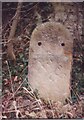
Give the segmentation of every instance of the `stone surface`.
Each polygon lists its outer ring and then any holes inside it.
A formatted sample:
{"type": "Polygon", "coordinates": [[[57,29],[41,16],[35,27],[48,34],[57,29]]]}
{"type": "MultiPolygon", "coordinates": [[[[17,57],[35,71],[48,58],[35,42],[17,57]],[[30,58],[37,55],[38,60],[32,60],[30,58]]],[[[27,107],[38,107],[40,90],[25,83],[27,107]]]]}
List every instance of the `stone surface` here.
{"type": "Polygon", "coordinates": [[[36,27],[33,32],[31,38],[29,52],[29,65],[28,67],[29,71],[28,75],[29,79],[29,82],[34,91],[37,90],[39,94],[40,97],[46,100],[60,101],[64,101],[66,98],[70,96],[70,77],[72,62],[72,54],[73,44],[73,40],[70,34],[70,33],[62,24],[53,22],[46,22],[36,27]]]}

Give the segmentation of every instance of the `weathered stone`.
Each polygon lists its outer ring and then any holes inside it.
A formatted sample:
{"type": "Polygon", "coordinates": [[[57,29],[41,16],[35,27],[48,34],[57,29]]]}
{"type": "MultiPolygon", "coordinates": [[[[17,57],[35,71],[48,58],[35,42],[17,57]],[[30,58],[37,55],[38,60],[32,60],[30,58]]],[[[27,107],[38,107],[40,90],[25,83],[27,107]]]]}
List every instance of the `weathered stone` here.
{"type": "Polygon", "coordinates": [[[71,36],[69,32],[62,24],[53,22],[46,22],[36,27],[33,32],[31,36],[30,46],[29,51],[29,71],[28,75],[29,79],[29,82],[34,91],[37,90],[39,94],[40,97],[46,100],[60,101],[64,101],[66,98],[70,96],[70,77],[72,62],[72,55],[73,41],[71,36]]]}

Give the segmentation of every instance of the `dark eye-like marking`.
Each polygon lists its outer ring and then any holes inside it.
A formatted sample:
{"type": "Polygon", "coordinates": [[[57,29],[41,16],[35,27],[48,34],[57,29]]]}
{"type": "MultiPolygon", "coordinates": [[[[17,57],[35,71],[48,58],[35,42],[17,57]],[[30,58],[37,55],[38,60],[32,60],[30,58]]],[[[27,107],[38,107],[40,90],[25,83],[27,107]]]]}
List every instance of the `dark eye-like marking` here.
{"type": "Polygon", "coordinates": [[[61,43],[61,46],[65,46],[65,43],[61,43]]]}
{"type": "Polygon", "coordinates": [[[41,46],[43,44],[40,42],[38,42],[38,46],[41,46]]]}

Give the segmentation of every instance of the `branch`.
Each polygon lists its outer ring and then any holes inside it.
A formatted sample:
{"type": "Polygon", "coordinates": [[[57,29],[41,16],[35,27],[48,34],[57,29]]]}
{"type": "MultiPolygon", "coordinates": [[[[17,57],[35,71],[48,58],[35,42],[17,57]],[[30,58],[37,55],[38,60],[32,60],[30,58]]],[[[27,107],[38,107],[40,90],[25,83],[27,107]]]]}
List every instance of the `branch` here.
{"type": "Polygon", "coordinates": [[[13,40],[17,26],[20,14],[22,4],[23,3],[19,2],[17,8],[14,18],[14,20],[13,20],[10,32],[8,39],[9,43],[7,44],[8,50],[7,48],[8,52],[8,55],[10,59],[15,61],[16,59],[13,49],[13,40]]]}

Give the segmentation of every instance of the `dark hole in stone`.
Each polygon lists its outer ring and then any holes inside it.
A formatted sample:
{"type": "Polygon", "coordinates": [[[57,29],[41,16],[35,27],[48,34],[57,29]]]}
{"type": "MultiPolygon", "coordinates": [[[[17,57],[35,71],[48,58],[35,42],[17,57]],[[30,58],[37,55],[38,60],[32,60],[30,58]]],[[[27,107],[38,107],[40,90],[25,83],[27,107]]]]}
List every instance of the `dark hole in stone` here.
{"type": "Polygon", "coordinates": [[[40,42],[38,42],[38,45],[41,46],[43,44],[40,42]]]}
{"type": "Polygon", "coordinates": [[[65,43],[61,43],[61,46],[65,46],[65,43]]]}

